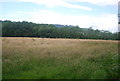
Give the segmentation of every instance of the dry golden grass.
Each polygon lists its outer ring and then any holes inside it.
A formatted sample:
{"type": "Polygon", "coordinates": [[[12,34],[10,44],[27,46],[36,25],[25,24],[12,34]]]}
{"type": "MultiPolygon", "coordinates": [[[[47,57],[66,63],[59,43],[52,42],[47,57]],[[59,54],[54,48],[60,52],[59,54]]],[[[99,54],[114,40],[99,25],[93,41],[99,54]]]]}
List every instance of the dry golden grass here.
{"type": "MultiPolygon", "coordinates": [[[[7,63],[14,64],[16,65],[13,65],[17,67],[17,62],[30,62],[31,59],[35,59],[39,61],[41,59],[56,59],[54,62],[55,62],[59,65],[63,65],[63,63],[65,67],[70,66],[72,67],[77,65],[86,60],[83,66],[86,65],[87,61],[89,62],[89,59],[91,62],[91,59],[96,61],[97,62],[100,57],[100,60],[106,58],[110,55],[114,55],[113,56],[118,54],[118,41],[108,40],[99,40],[81,39],[62,39],[44,38],[36,38],[12,37],[3,37],[2,39],[3,57],[3,63],[7,65],[7,63]],[[84,60],[81,60],[82,59],[84,60]]],[[[76,76],[73,77],[77,78],[75,77],[80,78],[82,77],[76,76]]],[[[49,60],[48,60],[48,64],[49,64],[49,60]]],[[[5,75],[9,75],[11,74],[7,74],[5,75]]],[[[67,75],[66,77],[63,78],[67,78],[67,75]]],[[[6,73],[6,72],[7,71],[3,72],[6,73]]],[[[97,68],[96,65],[95,67],[97,68]]],[[[84,76],[83,78],[85,78],[84,76]]],[[[79,72],[79,69],[78,70],[79,72]]]]}
{"type": "MultiPolygon", "coordinates": [[[[36,49],[37,50],[35,54],[50,52],[51,52],[52,55],[52,52],[64,54],[64,51],[66,54],[79,53],[84,53],[84,55],[87,55],[91,50],[91,53],[94,49],[94,51],[97,50],[102,51],[100,52],[109,51],[113,49],[108,47],[114,43],[117,47],[118,41],[108,40],[97,40],[81,39],[60,39],[44,38],[32,38],[16,37],[3,37],[2,40],[3,40],[2,44],[3,50],[3,55],[5,51],[6,52],[10,53],[11,51],[16,52],[24,53],[29,51],[33,49],[36,49]],[[65,52],[69,52],[70,53],[67,53],[65,52]]],[[[117,52],[117,48],[116,50],[112,50],[116,52],[117,52]]],[[[58,55],[60,54],[55,54],[58,55]]]]}
{"type": "Polygon", "coordinates": [[[3,41],[2,45],[3,49],[3,56],[6,56],[7,53],[7,56],[14,54],[25,54],[26,57],[32,56],[30,54],[35,55],[33,56],[38,58],[45,57],[53,57],[60,58],[71,57],[76,56],[74,55],[75,53],[76,55],[77,56],[84,57],[84,58],[95,57],[107,53],[110,51],[114,52],[114,54],[117,54],[118,50],[118,49],[113,49],[111,46],[111,45],[116,44],[116,48],[117,48],[117,41],[105,40],[98,40],[76,39],[58,39],[42,38],[25,38],[19,37],[21,38],[17,37],[7,37],[6,39],[6,37],[2,39],[3,41]],[[97,53],[97,55],[94,54],[97,53]]]}

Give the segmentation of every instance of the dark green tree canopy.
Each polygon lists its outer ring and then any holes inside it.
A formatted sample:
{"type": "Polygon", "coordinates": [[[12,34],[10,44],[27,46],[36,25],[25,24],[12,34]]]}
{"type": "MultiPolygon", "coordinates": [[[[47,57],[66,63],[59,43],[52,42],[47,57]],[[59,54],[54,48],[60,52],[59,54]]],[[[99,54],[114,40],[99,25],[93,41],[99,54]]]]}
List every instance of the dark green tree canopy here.
{"type": "Polygon", "coordinates": [[[5,21],[0,21],[1,22],[2,22],[2,36],[5,37],[35,37],[50,38],[71,38],[86,39],[98,39],[113,40],[118,40],[118,32],[114,33],[107,31],[102,31],[97,29],[97,30],[92,29],[92,27],[88,28],[81,28],[78,26],[67,25],[63,25],[47,24],[38,24],[30,22],[25,21],[19,22],[13,22],[9,20],[5,20],[5,21]]]}

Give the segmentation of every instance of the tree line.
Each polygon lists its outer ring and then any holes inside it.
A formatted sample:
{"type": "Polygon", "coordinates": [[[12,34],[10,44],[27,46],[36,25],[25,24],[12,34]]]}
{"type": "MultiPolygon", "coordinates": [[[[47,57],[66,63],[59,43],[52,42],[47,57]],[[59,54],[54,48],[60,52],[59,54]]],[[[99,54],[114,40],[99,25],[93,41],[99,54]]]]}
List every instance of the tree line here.
{"type": "Polygon", "coordinates": [[[85,39],[96,39],[111,40],[118,40],[118,32],[114,33],[107,31],[95,29],[97,30],[95,30],[91,28],[81,28],[78,26],[69,26],[71,27],[67,26],[57,27],[53,24],[38,24],[31,22],[24,21],[20,22],[17,22],[8,20],[4,20],[4,21],[0,21],[1,22],[2,22],[2,37],[34,37],[49,38],[70,38],[85,39]]]}

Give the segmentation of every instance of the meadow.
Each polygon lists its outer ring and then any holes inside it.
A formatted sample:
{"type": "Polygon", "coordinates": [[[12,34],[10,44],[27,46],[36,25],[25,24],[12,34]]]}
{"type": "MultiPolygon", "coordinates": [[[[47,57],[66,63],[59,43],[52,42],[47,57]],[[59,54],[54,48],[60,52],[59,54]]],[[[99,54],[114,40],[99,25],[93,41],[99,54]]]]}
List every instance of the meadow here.
{"type": "Polygon", "coordinates": [[[42,38],[38,38],[18,37],[2,37],[2,70],[3,74],[2,75],[3,79],[114,79],[119,77],[118,74],[118,41],[108,40],[100,40],[80,39],[64,39],[42,38]]]}

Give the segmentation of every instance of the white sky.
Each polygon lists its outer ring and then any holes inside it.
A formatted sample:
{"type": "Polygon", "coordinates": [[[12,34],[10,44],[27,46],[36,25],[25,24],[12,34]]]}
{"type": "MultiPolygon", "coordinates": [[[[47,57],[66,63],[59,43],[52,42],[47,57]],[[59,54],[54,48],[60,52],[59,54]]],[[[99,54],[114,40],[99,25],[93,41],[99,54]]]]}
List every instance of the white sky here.
{"type": "MultiPolygon", "coordinates": [[[[19,10],[12,10],[12,8],[10,13],[9,11],[7,15],[6,11],[4,15],[3,13],[1,18],[4,20],[8,19],[16,21],[20,21],[24,20],[39,23],[57,24],[72,25],[78,25],[82,28],[87,28],[91,26],[93,26],[94,29],[107,30],[111,31],[113,32],[118,30],[118,24],[117,10],[115,10],[117,6],[119,0],[0,0],[1,3],[3,4],[2,2],[27,2],[35,4],[40,6],[40,10],[39,8],[36,10],[30,10],[29,7],[25,7],[26,9],[28,8],[28,11],[24,11],[17,9],[19,10]],[[71,14],[72,10],[73,12],[75,11],[79,13],[81,13],[82,11],[83,14],[79,14],[75,15],[76,13],[75,14],[71,14]],[[68,9],[69,11],[64,12],[62,9],[68,9]],[[60,12],[57,11],[56,8],[62,8],[59,10],[60,12]],[[84,5],[80,4],[82,3],[86,3],[84,5]],[[85,13],[86,13],[88,12],[88,14],[84,14],[85,13]],[[109,9],[109,7],[111,8],[113,9],[109,9]],[[98,16],[98,12],[100,13],[98,16]],[[92,13],[92,15],[90,14],[89,13],[92,13]],[[116,11],[115,13],[113,12],[116,11]],[[41,8],[42,6],[42,10],[41,8]],[[95,10],[96,8],[96,12],[95,10]]],[[[9,7],[5,7],[6,10],[10,8],[9,7]]],[[[35,7],[36,6],[30,5],[33,7],[35,7]]],[[[16,8],[18,7],[14,6],[12,7],[16,7],[16,8]]],[[[25,4],[27,3],[23,3],[25,4]]]]}

